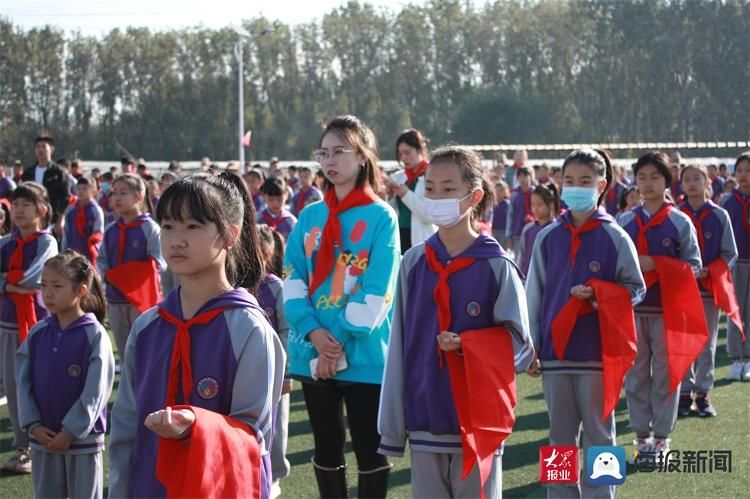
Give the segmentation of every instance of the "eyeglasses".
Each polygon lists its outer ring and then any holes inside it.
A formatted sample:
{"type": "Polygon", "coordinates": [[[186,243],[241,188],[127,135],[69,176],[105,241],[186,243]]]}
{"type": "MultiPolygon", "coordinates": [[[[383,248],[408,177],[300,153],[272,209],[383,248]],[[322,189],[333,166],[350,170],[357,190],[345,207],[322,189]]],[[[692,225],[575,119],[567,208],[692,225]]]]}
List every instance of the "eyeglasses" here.
{"type": "Polygon", "coordinates": [[[356,151],[352,149],[336,148],[330,152],[324,149],[319,149],[314,151],[313,155],[316,161],[321,164],[326,162],[330,159],[333,159],[334,162],[337,162],[344,154],[354,152],[356,151]]]}

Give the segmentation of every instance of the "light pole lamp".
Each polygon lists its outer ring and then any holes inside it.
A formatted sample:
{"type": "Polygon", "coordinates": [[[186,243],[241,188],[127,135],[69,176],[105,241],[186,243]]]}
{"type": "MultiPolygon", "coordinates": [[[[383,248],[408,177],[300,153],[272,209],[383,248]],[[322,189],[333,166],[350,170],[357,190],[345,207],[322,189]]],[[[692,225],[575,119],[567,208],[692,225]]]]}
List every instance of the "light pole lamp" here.
{"type": "MultiPolygon", "coordinates": [[[[234,49],[238,64],[238,146],[240,169],[244,168],[245,159],[244,140],[245,131],[244,130],[244,104],[243,71],[243,44],[245,40],[250,39],[252,35],[246,30],[240,26],[233,26],[232,28],[238,36],[234,49]]],[[[263,36],[273,32],[274,28],[269,26],[263,29],[257,36],[263,36]]]]}

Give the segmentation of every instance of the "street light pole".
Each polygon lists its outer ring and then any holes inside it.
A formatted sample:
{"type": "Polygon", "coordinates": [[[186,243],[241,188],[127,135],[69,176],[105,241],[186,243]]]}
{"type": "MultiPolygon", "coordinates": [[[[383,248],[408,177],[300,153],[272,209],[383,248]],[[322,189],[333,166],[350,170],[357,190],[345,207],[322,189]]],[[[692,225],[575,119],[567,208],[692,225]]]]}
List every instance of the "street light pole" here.
{"type": "MultiPolygon", "coordinates": [[[[239,134],[238,141],[238,153],[241,170],[244,167],[245,160],[244,141],[244,94],[243,83],[244,79],[243,68],[243,42],[251,37],[250,33],[240,26],[235,26],[231,27],[238,34],[238,41],[234,48],[236,57],[238,62],[238,130],[239,134]]],[[[273,26],[268,26],[261,31],[257,36],[264,36],[274,31],[273,26]]]]}
{"type": "Polygon", "coordinates": [[[238,124],[239,140],[238,144],[239,148],[239,155],[240,169],[244,168],[245,157],[244,144],[244,101],[243,78],[243,37],[240,36],[235,47],[235,52],[238,62],[238,124]]]}

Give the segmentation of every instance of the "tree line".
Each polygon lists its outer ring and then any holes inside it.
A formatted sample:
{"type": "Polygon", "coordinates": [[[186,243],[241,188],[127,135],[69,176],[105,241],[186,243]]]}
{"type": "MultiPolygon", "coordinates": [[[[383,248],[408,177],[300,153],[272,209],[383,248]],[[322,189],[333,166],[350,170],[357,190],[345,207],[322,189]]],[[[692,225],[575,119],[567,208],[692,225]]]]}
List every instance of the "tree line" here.
{"type": "MultiPolygon", "coordinates": [[[[283,157],[309,160],[325,118],[338,113],[352,113],[364,119],[378,134],[383,158],[393,159],[395,138],[403,128],[419,127],[437,144],[449,141],[473,144],[610,141],[746,140],[750,135],[750,4],[749,0],[495,1],[476,6],[466,1],[434,0],[393,11],[354,1],[324,14],[316,21],[293,26],[259,17],[241,23],[253,35],[244,46],[245,129],[254,131],[249,158],[283,157]],[[259,35],[269,25],[274,31],[259,35]]],[[[0,17],[0,157],[31,159],[33,137],[42,132],[52,132],[60,146],[56,153],[92,159],[118,158],[117,142],[136,155],[154,159],[234,158],[237,145],[237,65],[233,50],[238,37],[233,30],[198,28],[156,32],[143,28],[114,29],[99,39],[48,27],[25,30],[0,17]]]]}

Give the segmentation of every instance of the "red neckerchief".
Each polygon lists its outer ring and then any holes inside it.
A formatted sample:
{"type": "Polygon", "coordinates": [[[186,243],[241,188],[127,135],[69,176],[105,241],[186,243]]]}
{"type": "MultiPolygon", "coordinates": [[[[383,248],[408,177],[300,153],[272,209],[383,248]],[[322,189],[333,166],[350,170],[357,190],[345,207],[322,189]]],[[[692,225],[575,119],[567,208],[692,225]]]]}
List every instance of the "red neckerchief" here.
{"type": "Polygon", "coordinates": [[[84,236],[86,225],[86,206],[82,206],[81,204],[77,204],[75,210],[76,210],[75,217],[75,226],[78,231],[80,236],[84,236]]]}
{"type": "Polygon", "coordinates": [[[562,226],[568,230],[571,234],[570,260],[571,270],[574,266],[576,256],[581,244],[580,237],[581,234],[592,231],[599,227],[601,221],[590,217],[584,224],[579,227],[575,227],[575,226],[566,222],[562,222],[562,226]]]}
{"type": "Polygon", "coordinates": [[[418,178],[424,175],[429,165],[429,164],[425,159],[420,164],[413,168],[405,168],[405,172],[407,177],[406,185],[407,185],[409,189],[412,189],[418,178]]]}
{"type": "Polygon", "coordinates": [[[711,209],[705,206],[701,207],[702,211],[697,219],[693,214],[691,208],[686,201],[680,208],[682,212],[686,214],[690,218],[694,225],[697,232],[698,241],[701,254],[705,253],[704,252],[704,237],[702,227],[702,223],[705,218],[710,215],[711,209]]]}
{"type": "MultiPolygon", "coordinates": [[[[23,294],[11,292],[7,294],[15,306],[19,333],[19,344],[23,342],[26,338],[30,329],[37,321],[34,299],[34,294],[23,294]]],[[[24,278],[24,250],[25,246],[37,240],[41,232],[38,232],[24,239],[19,236],[15,236],[16,247],[9,258],[7,280],[10,284],[17,285],[24,278]]]]}
{"type": "Polygon", "coordinates": [[[175,406],[178,386],[178,368],[181,372],[183,399],[184,404],[190,404],[190,394],[193,388],[193,383],[191,357],[191,348],[189,331],[192,326],[208,324],[220,314],[227,310],[227,308],[217,308],[202,313],[187,321],[181,320],[169,313],[166,309],[159,307],[158,312],[159,316],[167,322],[176,326],[176,333],[171,356],[166,398],[166,406],[175,406]]]}
{"type": "Polygon", "coordinates": [[[644,224],[639,213],[636,213],[635,219],[638,227],[637,245],[637,251],[639,255],[649,255],[649,250],[648,241],[646,237],[646,232],[650,229],[663,223],[667,219],[670,212],[673,208],[673,205],[669,203],[665,203],[649,220],[648,222],[644,224]]]}
{"type": "Polygon", "coordinates": [[[744,228],[746,232],[750,233],[750,196],[746,199],[742,196],[738,190],[734,190],[733,194],[736,199],[740,204],[742,211],[742,217],[744,228]]]}
{"type": "Polygon", "coordinates": [[[523,196],[524,208],[524,219],[526,222],[534,220],[533,213],[532,215],[530,201],[532,193],[532,190],[524,191],[519,187],[518,192],[523,196]]]}
{"type": "Polygon", "coordinates": [[[305,206],[305,199],[306,195],[311,189],[312,188],[308,188],[306,189],[302,189],[298,192],[298,196],[296,204],[296,210],[298,215],[302,210],[305,206]]]}
{"type": "Polygon", "coordinates": [[[141,220],[137,220],[126,224],[119,221],[115,223],[119,230],[118,247],[118,265],[122,264],[124,254],[126,239],[127,229],[133,228],[141,226],[145,222],[141,220]]]}
{"type": "MultiPolygon", "coordinates": [[[[618,402],[625,375],[635,361],[637,350],[637,334],[634,319],[634,312],[629,291],[624,287],[614,283],[594,278],[585,283],[593,288],[598,307],[599,329],[602,345],[603,391],[603,405],[602,420],[609,416],[615,408],[618,402]]],[[[551,330],[555,353],[558,359],[563,361],[567,345],[578,317],[594,311],[589,301],[571,297],[565,304],[552,323],[551,330]]]]}
{"type": "Polygon", "coordinates": [[[268,227],[272,230],[276,230],[277,226],[284,218],[283,213],[277,216],[278,217],[273,217],[268,210],[263,210],[263,217],[264,221],[268,227]]]}
{"type": "MultiPolygon", "coordinates": [[[[438,274],[438,282],[433,291],[433,298],[438,307],[438,311],[439,329],[438,334],[449,329],[451,321],[450,296],[450,289],[448,284],[448,280],[451,274],[467,268],[475,262],[475,258],[453,258],[448,265],[443,267],[438,259],[434,249],[426,243],[425,250],[426,261],[430,270],[438,274]]],[[[440,357],[440,364],[442,368],[443,357],[438,346],[438,354],[440,357]]]]}
{"type": "Polygon", "coordinates": [[[336,196],[335,188],[331,188],[326,192],[324,200],[329,210],[329,214],[322,232],[313,277],[309,289],[309,296],[312,296],[315,291],[327,278],[334,264],[334,246],[342,248],[343,244],[341,232],[341,226],[338,216],[346,210],[356,207],[374,203],[378,198],[368,185],[364,187],[353,189],[340,203],[336,196]]]}

